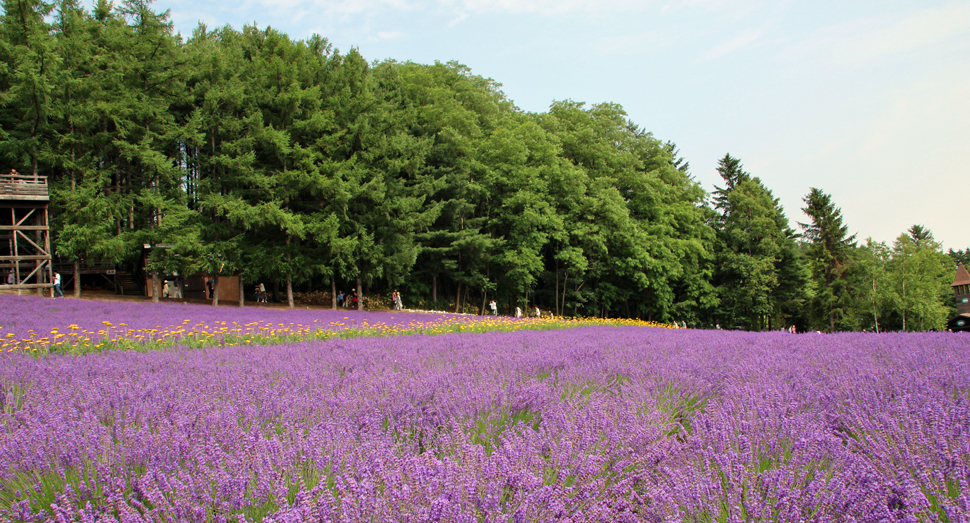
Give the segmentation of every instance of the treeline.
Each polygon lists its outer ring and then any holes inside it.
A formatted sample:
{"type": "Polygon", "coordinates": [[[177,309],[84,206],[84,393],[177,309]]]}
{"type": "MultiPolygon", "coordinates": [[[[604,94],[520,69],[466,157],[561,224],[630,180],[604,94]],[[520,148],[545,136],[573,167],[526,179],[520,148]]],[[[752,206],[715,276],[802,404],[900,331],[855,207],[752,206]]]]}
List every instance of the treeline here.
{"type": "Polygon", "coordinates": [[[238,274],[248,287],[260,280],[285,289],[292,306],[293,288],[357,289],[358,294],[386,294],[399,288],[410,304],[480,313],[493,298],[504,312],[534,306],[562,315],[626,316],[699,325],[765,329],[797,325],[802,329],[941,329],[952,308],[949,287],[954,267],[928,232],[919,228],[890,246],[872,243],[857,247],[827,195],[815,189],[805,200],[810,218],[802,237],[792,229],[772,193],[728,154],[719,164],[724,183],[709,199],[672,143],[659,140],[629,120],[620,105],[556,102],[543,114],[522,112],[494,84],[458,64],[370,63],[354,50],[341,54],[320,36],[297,42],[272,29],[199,28],[186,41],[174,33],[166,13],[156,13],[145,0],[129,0],[117,6],[101,0],[89,12],[74,1],[4,0],[0,39],[0,153],[6,166],[50,177],[55,251],[69,260],[97,258],[135,267],[149,243],[148,271],[156,276],[174,273],[238,274]]]}

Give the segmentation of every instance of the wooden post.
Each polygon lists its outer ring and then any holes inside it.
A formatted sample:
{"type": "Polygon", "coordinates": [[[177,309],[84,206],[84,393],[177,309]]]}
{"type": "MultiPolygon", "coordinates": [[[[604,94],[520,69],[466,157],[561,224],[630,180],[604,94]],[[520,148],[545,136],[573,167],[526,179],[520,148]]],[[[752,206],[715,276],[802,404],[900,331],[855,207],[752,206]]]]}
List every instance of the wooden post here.
{"type": "Polygon", "coordinates": [[[151,301],[155,303],[159,303],[160,288],[158,275],[158,271],[152,271],[152,296],[151,301]]]}
{"type": "Polygon", "coordinates": [[[13,285],[4,286],[6,289],[17,290],[21,295],[23,290],[32,291],[41,296],[48,290],[53,297],[53,270],[49,234],[48,211],[47,207],[49,198],[46,178],[34,174],[25,176],[13,173],[0,175],[0,237],[7,239],[6,245],[0,246],[0,265],[4,269],[1,277],[5,280],[13,272],[13,285]],[[6,209],[9,209],[9,221],[6,209]]]}
{"type": "Polygon", "coordinates": [[[358,303],[358,311],[363,311],[364,309],[363,291],[362,286],[360,275],[358,274],[356,278],[357,291],[358,303]]]}

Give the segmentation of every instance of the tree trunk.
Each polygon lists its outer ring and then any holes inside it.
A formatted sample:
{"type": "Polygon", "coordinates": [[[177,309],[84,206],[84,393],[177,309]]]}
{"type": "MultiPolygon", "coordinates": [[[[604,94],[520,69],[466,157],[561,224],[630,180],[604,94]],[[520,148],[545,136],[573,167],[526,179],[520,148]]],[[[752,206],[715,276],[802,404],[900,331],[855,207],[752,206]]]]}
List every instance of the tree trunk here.
{"type": "Polygon", "coordinates": [[[330,278],[331,279],[331,283],[332,305],[332,310],[337,310],[337,296],[335,280],[332,274],[330,278]]]}
{"type": "Polygon", "coordinates": [[[876,332],[878,335],[879,331],[879,327],[876,305],[876,294],[877,290],[875,277],[873,280],[873,313],[876,332]]]}
{"type": "Polygon", "coordinates": [[[289,274],[286,277],[286,289],[288,305],[291,309],[295,307],[293,295],[292,284],[292,280],[289,274]]]}
{"type": "MultiPolygon", "coordinates": [[[[40,269],[42,262],[38,260],[34,262],[37,269],[37,274],[36,278],[38,283],[49,283],[53,284],[53,281],[47,281],[47,271],[40,269]]],[[[35,243],[38,245],[44,245],[44,244],[41,238],[42,234],[39,230],[35,233],[35,243]]],[[[34,222],[36,226],[43,226],[41,215],[37,212],[34,222]]],[[[37,288],[36,291],[37,296],[44,296],[44,288],[37,288]]],[[[50,290],[51,297],[54,297],[53,285],[50,290]]],[[[34,176],[36,180],[37,175],[35,166],[34,176]]],[[[51,264],[49,262],[48,267],[48,271],[50,271],[51,264]]],[[[36,165],[36,160],[33,161],[36,165]]]]}
{"type": "Polygon", "coordinates": [[[160,288],[159,280],[157,271],[152,271],[152,302],[157,303],[159,302],[160,288]]]}
{"type": "Polygon", "coordinates": [[[555,288],[554,297],[554,308],[557,315],[561,314],[559,302],[559,261],[557,258],[556,261],[555,288]]]}
{"type": "Polygon", "coordinates": [[[561,310],[560,315],[564,315],[565,309],[565,302],[567,290],[568,274],[568,267],[564,273],[563,288],[561,306],[561,310]]]}
{"type": "Polygon", "coordinates": [[[905,271],[904,269],[903,274],[903,279],[902,288],[903,292],[902,309],[902,327],[903,331],[906,331],[906,311],[907,307],[906,296],[905,271]]]}
{"type": "Polygon", "coordinates": [[[79,298],[81,293],[80,272],[79,265],[79,261],[75,260],[73,264],[74,280],[74,297],[79,298]]]}
{"type": "Polygon", "coordinates": [[[212,279],[213,284],[212,286],[213,290],[212,297],[212,306],[219,306],[219,283],[218,276],[214,276],[212,279]]]}
{"type": "Polygon", "coordinates": [[[437,310],[437,276],[433,274],[432,279],[432,307],[437,310]]]}
{"type": "Polygon", "coordinates": [[[461,293],[461,282],[458,282],[457,288],[456,301],[455,309],[455,313],[459,313],[460,311],[461,293]]]}
{"type": "MultiPolygon", "coordinates": [[[[286,277],[286,286],[287,300],[289,308],[294,308],[294,303],[292,285],[292,278],[290,272],[291,269],[288,268],[286,277]]],[[[291,259],[291,255],[289,251],[289,247],[291,242],[291,235],[287,235],[285,242],[287,249],[286,258],[288,267],[290,266],[291,259]]]]}
{"type": "Polygon", "coordinates": [[[358,302],[357,311],[364,311],[363,295],[362,291],[363,292],[361,280],[359,274],[356,278],[356,282],[358,302]]]}
{"type": "Polygon", "coordinates": [[[239,275],[238,281],[239,291],[239,306],[244,308],[245,304],[244,283],[242,275],[239,275]]]}

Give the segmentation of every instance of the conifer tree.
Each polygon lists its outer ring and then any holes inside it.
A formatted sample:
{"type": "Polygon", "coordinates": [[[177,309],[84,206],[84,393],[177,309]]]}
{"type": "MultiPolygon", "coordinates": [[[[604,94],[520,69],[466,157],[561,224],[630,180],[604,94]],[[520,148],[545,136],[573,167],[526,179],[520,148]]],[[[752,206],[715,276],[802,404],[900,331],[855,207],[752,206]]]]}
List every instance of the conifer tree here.
{"type": "Polygon", "coordinates": [[[753,178],[743,170],[738,160],[727,154],[720,162],[719,171],[726,184],[723,188],[718,187],[714,198],[716,207],[720,212],[716,219],[718,235],[716,281],[721,299],[722,308],[719,316],[730,326],[738,326],[755,330],[769,329],[781,322],[788,323],[795,321],[805,298],[806,273],[796,248],[794,232],[790,228],[778,202],[758,178],[753,178]]]}
{"type": "Polygon", "coordinates": [[[824,328],[831,333],[840,330],[852,330],[856,327],[853,322],[855,314],[851,309],[852,301],[847,273],[849,269],[851,252],[854,248],[855,235],[848,235],[848,228],[843,223],[841,211],[831,200],[831,196],[814,187],[803,200],[806,205],[802,210],[812,219],[810,223],[800,223],[809,246],[808,254],[811,264],[815,294],[812,299],[815,324],[812,328],[824,328]]]}

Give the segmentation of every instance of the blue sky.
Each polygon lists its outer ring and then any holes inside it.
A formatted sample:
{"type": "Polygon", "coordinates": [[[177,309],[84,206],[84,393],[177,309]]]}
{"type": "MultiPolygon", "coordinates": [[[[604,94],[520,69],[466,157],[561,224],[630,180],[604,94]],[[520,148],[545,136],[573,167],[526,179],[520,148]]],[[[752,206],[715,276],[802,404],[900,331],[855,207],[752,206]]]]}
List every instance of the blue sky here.
{"type": "Polygon", "coordinates": [[[187,38],[201,20],[211,28],[228,24],[240,29],[246,23],[277,28],[298,40],[319,33],[343,51],[356,46],[368,60],[396,59],[427,63],[455,60],[502,84],[504,93],[525,111],[544,112],[553,100],[619,103],[632,120],[661,139],[675,141],[694,175],[709,192],[720,180],[714,168],[726,152],[736,157],[780,199],[793,226],[805,219],[801,199],[815,186],[832,195],[852,233],[889,243],[913,224],[926,225],[947,248],[970,248],[970,84],[970,2],[874,1],[647,0],[245,0],[241,2],[157,0],[157,10],[169,9],[177,29],[187,38]]]}

